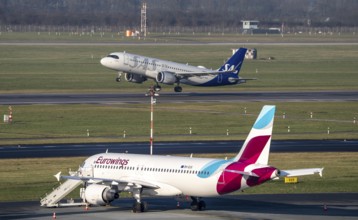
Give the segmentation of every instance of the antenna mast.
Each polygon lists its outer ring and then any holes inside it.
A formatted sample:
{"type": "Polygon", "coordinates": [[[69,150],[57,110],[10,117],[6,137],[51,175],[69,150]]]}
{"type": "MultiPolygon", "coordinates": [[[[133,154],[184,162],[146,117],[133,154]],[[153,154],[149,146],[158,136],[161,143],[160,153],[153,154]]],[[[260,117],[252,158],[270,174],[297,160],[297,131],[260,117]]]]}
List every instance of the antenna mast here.
{"type": "Polygon", "coordinates": [[[147,6],[145,1],[142,2],[141,15],[141,35],[145,37],[146,37],[147,31],[147,19],[146,14],[147,6]]]}

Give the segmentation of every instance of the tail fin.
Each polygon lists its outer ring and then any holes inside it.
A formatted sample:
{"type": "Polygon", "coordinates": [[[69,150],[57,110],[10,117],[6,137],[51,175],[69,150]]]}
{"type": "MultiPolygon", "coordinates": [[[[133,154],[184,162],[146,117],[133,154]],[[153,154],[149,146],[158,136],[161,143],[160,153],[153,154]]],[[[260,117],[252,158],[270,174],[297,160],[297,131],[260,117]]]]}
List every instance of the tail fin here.
{"type": "Polygon", "coordinates": [[[239,48],[235,53],[224,65],[219,68],[219,71],[221,71],[236,70],[238,74],[238,72],[239,72],[243,63],[247,49],[248,48],[239,48]]]}
{"type": "Polygon", "coordinates": [[[273,124],[275,111],[275,106],[266,105],[262,109],[252,128],[239,153],[234,159],[234,161],[243,162],[251,164],[260,164],[267,165],[269,157],[269,155],[271,140],[273,124]]]}

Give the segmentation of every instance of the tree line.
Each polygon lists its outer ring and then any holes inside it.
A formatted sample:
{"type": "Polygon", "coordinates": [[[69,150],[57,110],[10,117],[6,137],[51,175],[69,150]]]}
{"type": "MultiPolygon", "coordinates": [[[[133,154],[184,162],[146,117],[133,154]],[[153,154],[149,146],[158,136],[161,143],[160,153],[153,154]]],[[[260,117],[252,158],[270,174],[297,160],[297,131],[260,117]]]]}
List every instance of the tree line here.
{"type": "MultiPolygon", "coordinates": [[[[261,26],[277,26],[283,23],[288,26],[335,27],[339,26],[352,27],[358,26],[358,1],[353,0],[243,0],[146,0],[147,6],[147,26],[182,26],[189,27],[212,26],[230,27],[241,26],[241,20],[259,20],[261,26]]],[[[77,25],[129,26],[138,27],[140,24],[140,13],[142,0],[29,0],[0,0],[0,25],[68,25],[72,26],[77,25]]]]}

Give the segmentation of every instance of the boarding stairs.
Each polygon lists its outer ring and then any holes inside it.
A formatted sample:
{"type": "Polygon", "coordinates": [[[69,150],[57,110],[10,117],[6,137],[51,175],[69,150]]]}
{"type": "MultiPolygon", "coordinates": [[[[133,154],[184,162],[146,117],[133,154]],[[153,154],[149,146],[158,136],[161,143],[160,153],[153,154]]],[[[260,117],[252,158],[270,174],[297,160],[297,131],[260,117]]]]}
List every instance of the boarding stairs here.
{"type": "MultiPolygon", "coordinates": [[[[56,188],[49,194],[46,194],[46,196],[40,200],[41,206],[48,207],[70,206],[84,205],[85,203],[84,202],[78,203],[74,203],[74,201],[70,200],[66,203],[60,203],[61,200],[70,193],[83,183],[81,180],[79,180],[67,179],[66,181],[61,184],[56,188]]],[[[71,177],[72,176],[77,176],[79,172],[70,172],[71,177]]]]}

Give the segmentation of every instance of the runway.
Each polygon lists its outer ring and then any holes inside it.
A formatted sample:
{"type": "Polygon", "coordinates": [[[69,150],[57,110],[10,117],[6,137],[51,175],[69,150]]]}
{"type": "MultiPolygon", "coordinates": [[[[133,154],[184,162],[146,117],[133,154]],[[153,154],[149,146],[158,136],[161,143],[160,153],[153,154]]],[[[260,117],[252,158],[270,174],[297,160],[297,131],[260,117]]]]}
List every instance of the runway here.
{"type": "Polygon", "coordinates": [[[46,208],[40,207],[39,202],[22,202],[0,203],[0,219],[51,219],[54,212],[57,219],[134,219],[169,219],[173,220],[184,219],[215,219],[213,220],[224,219],[297,219],[357,219],[358,215],[358,193],[335,193],[313,194],[283,194],[251,195],[243,193],[238,195],[234,195],[212,198],[204,198],[207,205],[207,211],[196,212],[190,211],[188,203],[182,203],[178,209],[176,201],[172,198],[163,197],[159,198],[145,198],[149,206],[149,211],[144,213],[131,213],[132,199],[121,198],[113,202],[112,206],[100,207],[90,207],[88,211],[81,207],[51,208],[46,208]]]}
{"type": "Polygon", "coordinates": [[[219,46],[229,45],[228,46],[232,45],[243,46],[241,45],[250,46],[264,45],[269,46],[353,46],[358,45],[358,42],[339,42],[335,41],[325,42],[246,42],[248,41],[242,42],[180,42],[176,43],[170,42],[161,43],[157,42],[152,42],[138,41],[134,43],[132,42],[70,42],[72,41],[66,42],[26,42],[28,41],[18,42],[4,41],[0,42],[0,46],[135,46],[139,45],[146,46],[196,46],[204,45],[219,46]]]}
{"type": "MultiPolygon", "coordinates": [[[[318,101],[333,102],[358,101],[358,91],[324,91],[314,92],[310,91],[298,92],[274,92],[262,91],[260,92],[234,92],[204,93],[171,93],[161,92],[159,97],[157,97],[157,102],[161,103],[204,102],[269,102],[267,101],[276,102],[314,102],[318,101]]],[[[117,104],[140,103],[150,102],[144,93],[105,93],[103,94],[0,94],[0,105],[15,105],[38,104],[117,104]]]]}
{"type": "MultiPolygon", "coordinates": [[[[108,143],[86,144],[62,144],[40,145],[1,146],[0,147],[0,159],[21,158],[61,157],[90,156],[98,153],[102,153],[108,150],[109,152],[145,154],[149,153],[149,142],[138,142],[136,143],[108,143]]],[[[161,155],[184,154],[223,153],[238,153],[244,141],[196,141],[194,142],[162,142],[154,143],[153,153],[161,155]]],[[[358,152],[358,140],[286,140],[284,141],[272,141],[270,152],[358,152]]]]}

